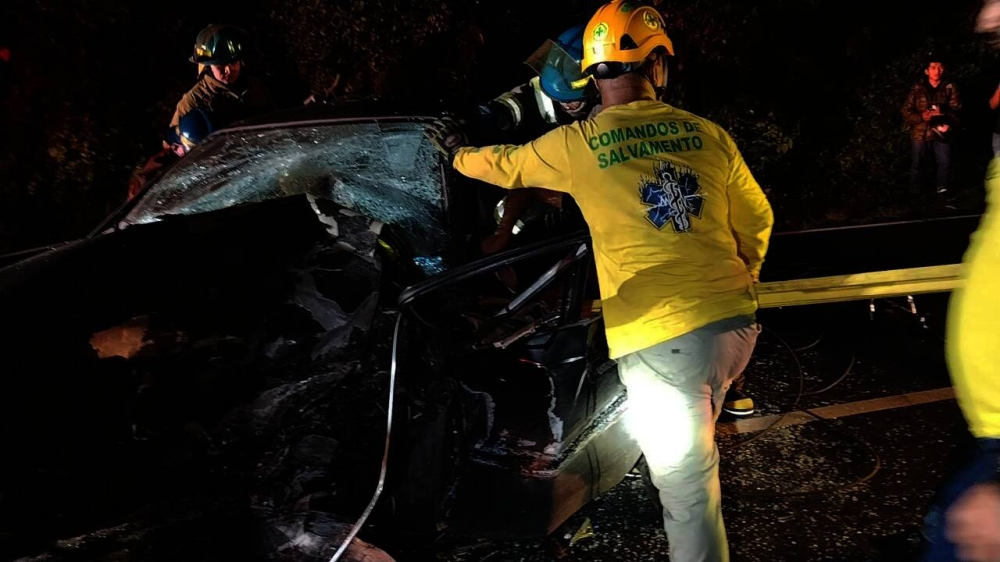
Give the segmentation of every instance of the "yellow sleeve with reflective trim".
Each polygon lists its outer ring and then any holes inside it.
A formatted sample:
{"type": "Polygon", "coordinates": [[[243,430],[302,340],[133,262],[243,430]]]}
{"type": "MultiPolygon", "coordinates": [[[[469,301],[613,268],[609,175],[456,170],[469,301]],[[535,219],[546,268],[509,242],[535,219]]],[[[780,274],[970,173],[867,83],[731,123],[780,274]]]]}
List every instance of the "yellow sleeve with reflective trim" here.
{"type": "Polygon", "coordinates": [[[773,215],[771,207],[761,188],[752,175],[733,140],[726,133],[725,138],[731,151],[730,172],[727,188],[730,215],[729,220],[737,242],[738,255],[746,264],[754,280],[758,280],[773,225],[773,215]]]}
{"type": "Polygon", "coordinates": [[[524,145],[497,145],[478,148],[465,147],[458,150],[453,162],[454,168],[465,176],[506,188],[542,187],[560,192],[571,193],[573,183],[568,155],[569,151],[568,147],[573,131],[572,126],[563,126],[549,132],[536,140],[524,145]]]}

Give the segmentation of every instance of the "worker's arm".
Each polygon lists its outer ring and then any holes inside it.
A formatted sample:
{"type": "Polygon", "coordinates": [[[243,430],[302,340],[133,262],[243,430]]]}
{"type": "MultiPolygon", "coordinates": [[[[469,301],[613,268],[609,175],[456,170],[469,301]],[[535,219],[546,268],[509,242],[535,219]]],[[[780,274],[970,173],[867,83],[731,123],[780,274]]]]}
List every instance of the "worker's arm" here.
{"type": "Polygon", "coordinates": [[[758,280],[773,225],[773,215],[771,207],[757,181],[755,180],[735,144],[729,136],[724,135],[730,150],[730,171],[727,189],[730,225],[737,241],[738,254],[745,263],[754,280],[758,280]]]}
{"type": "Polygon", "coordinates": [[[1000,107],[1000,84],[996,89],[989,101],[990,108],[994,110],[1000,107]]]}
{"type": "Polygon", "coordinates": [[[193,110],[197,106],[195,97],[189,92],[184,94],[177,104],[169,126],[174,127],[178,126],[180,119],[185,115],[193,110]]]}
{"type": "MultiPolygon", "coordinates": [[[[173,115],[170,121],[169,128],[174,128],[178,126],[181,118],[196,107],[196,101],[191,92],[187,92],[182,97],[177,104],[173,115]]],[[[169,142],[163,141],[162,145],[164,149],[170,148],[169,142]]]]}
{"type": "Polygon", "coordinates": [[[534,94],[530,84],[523,84],[479,106],[476,113],[476,124],[481,128],[491,132],[509,133],[521,130],[526,123],[539,121],[540,117],[534,99],[534,94]]]}
{"type": "Polygon", "coordinates": [[[573,182],[568,152],[568,143],[573,133],[572,124],[554,129],[536,140],[524,145],[497,145],[478,148],[465,147],[457,150],[453,163],[455,169],[466,176],[508,189],[541,186],[557,191],[571,193],[573,182]]]}
{"type": "Polygon", "coordinates": [[[513,190],[504,198],[502,216],[499,221],[494,233],[485,239],[480,246],[484,255],[490,255],[498,252],[507,249],[514,232],[514,228],[519,220],[525,213],[532,202],[534,195],[530,189],[513,190]]]}

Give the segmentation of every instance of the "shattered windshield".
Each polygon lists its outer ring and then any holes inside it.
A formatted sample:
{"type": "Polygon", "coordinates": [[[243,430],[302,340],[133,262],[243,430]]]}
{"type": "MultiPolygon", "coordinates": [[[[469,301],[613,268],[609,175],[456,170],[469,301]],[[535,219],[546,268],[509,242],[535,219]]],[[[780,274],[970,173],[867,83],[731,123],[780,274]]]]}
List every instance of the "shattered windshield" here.
{"type": "Polygon", "coordinates": [[[325,199],[397,228],[406,237],[421,260],[438,261],[446,242],[445,206],[438,154],[423,136],[424,124],[417,122],[353,122],[259,130],[235,130],[214,138],[170,169],[143,197],[123,221],[129,224],[154,222],[164,215],[205,213],[237,205],[303,194],[325,199]]]}

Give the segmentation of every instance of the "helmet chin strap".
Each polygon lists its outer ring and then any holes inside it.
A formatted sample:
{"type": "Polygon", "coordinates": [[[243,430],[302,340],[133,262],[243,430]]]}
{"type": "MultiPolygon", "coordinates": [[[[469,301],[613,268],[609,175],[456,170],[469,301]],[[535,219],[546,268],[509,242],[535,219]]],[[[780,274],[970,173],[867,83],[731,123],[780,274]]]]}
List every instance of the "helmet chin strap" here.
{"type": "Polygon", "coordinates": [[[643,74],[653,87],[657,99],[662,99],[666,93],[668,80],[668,66],[666,57],[661,54],[655,62],[656,64],[647,65],[643,74]],[[660,71],[656,72],[657,67],[660,71]]]}
{"type": "Polygon", "coordinates": [[[654,84],[654,90],[656,91],[656,95],[657,99],[662,101],[665,97],[667,92],[668,76],[668,67],[666,59],[664,58],[662,66],[663,73],[660,85],[654,84]]]}

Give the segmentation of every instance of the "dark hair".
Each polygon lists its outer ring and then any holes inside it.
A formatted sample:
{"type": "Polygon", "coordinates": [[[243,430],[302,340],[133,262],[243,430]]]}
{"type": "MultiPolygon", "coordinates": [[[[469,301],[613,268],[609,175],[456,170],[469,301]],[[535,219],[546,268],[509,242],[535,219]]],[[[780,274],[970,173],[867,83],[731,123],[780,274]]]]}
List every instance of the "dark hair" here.
{"type": "Polygon", "coordinates": [[[931,63],[937,62],[945,66],[947,66],[944,55],[939,54],[935,52],[927,52],[924,57],[924,63],[923,68],[925,69],[929,67],[931,63]]]}

